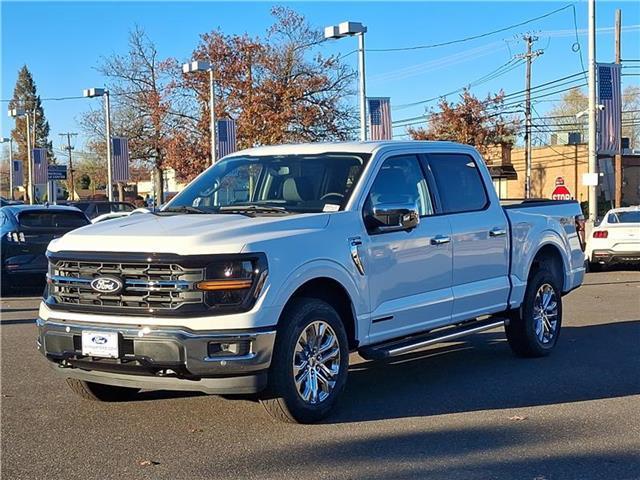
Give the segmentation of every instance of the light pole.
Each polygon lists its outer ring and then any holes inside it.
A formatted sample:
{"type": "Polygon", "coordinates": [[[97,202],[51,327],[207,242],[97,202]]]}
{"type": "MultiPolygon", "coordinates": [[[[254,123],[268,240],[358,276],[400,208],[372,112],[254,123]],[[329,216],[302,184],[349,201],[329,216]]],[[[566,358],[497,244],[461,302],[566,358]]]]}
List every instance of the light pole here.
{"type": "Polygon", "coordinates": [[[216,149],[216,130],[215,107],[214,73],[213,65],[209,62],[203,61],[191,61],[193,62],[183,64],[182,70],[184,74],[187,74],[197,72],[209,72],[209,99],[210,121],[211,151],[212,165],[216,162],[217,158],[216,149]]]}
{"type": "Polygon", "coordinates": [[[360,137],[362,141],[367,140],[366,111],[366,87],[365,64],[365,56],[364,35],[367,31],[367,27],[358,22],[343,22],[338,25],[325,27],[324,34],[325,39],[337,39],[354,35],[358,37],[359,73],[360,131],[360,137]]]}
{"type": "MultiPolygon", "coordinates": [[[[595,28],[595,0],[589,0],[588,5],[588,67],[588,117],[589,121],[588,152],[588,172],[591,174],[597,174],[597,154],[596,113],[598,108],[596,98],[596,51],[595,28]]],[[[597,184],[588,186],[588,221],[592,228],[597,218],[597,184]]]]}
{"type": "Polygon", "coordinates": [[[8,111],[9,116],[15,119],[25,116],[26,120],[27,153],[28,167],[27,192],[29,199],[29,204],[33,206],[34,200],[34,193],[32,160],[32,155],[30,119],[28,112],[26,110],[18,108],[13,108],[8,111]]]}
{"type": "Polygon", "coordinates": [[[9,138],[4,137],[0,139],[0,143],[9,143],[9,194],[10,200],[14,200],[14,191],[13,170],[13,159],[12,155],[13,151],[13,139],[9,137],[9,138]]]}
{"type": "Polygon", "coordinates": [[[109,202],[113,201],[112,174],[111,130],[110,109],[110,103],[109,90],[102,88],[91,88],[83,90],[83,96],[89,98],[100,97],[104,97],[105,119],[106,138],[107,146],[107,192],[109,202]]]}

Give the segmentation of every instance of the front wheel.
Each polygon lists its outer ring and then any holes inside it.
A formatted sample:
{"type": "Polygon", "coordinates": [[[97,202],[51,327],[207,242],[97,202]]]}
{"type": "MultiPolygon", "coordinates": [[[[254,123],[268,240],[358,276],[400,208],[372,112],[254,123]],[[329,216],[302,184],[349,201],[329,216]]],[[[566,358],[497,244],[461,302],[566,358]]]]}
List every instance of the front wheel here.
{"type": "Polygon", "coordinates": [[[552,273],[545,269],[540,269],[529,279],[521,307],[513,313],[505,327],[508,343],[515,354],[522,357],[540,357],[549,355],[557,343],[562,321],[562,301],[561,292],[552,273]]]}
{"type": "Polygon", "coordinates": [[[118,402],[132,400],[140,389],[114,386],[85,381],[67,377],[66,381],[68,385],[75,394],[87,400],[109,402],[118,402]]]}
{"type": "Polygon", "coordinates": [[[309,298],[302,298],[294,301],[283,316],[276,340],[269,376],[269,386],[261,401],[268,413],[278,420],[293,423],[312,423],[324,418],[331,410],[345,385],[348,367],[348,343],[345,329],[340,317],[332,306],[321,300],[309,298]]]}

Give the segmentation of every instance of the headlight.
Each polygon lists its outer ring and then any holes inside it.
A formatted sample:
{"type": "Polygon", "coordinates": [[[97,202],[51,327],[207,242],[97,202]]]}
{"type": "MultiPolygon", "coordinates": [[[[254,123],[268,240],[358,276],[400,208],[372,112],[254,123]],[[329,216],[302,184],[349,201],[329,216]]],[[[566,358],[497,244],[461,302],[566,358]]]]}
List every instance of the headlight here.
{"type": "Polygon", "coordinates": [[[197,283],[194,287],[204,292],[205,302],[210,308],[229,308],[240,311],[245,311],[250,309],[259,295],[265,282],[267,274],[267,262],[264,254],[250,254],[246,255],[222,256],[220,259],[208,264],[205,270],[205,279],[197,283]]]}

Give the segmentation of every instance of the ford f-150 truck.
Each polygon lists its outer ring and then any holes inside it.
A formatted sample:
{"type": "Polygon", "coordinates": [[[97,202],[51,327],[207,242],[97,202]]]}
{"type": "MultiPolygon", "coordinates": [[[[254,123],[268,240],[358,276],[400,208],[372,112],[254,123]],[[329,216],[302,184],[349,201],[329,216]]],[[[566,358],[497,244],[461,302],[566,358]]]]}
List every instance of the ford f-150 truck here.
{"type": "Polygon", "coordinates": [[[548,355],[557,343],[562,321],[562,296],[581,285],[584,275],[584,222],[576,201],[524,201],[501,205],[484,161],[473,147],[447,142],[359,142],[260,147],[233,153],[202,173],[161,210],[79,228],[50,243],[48,281],[38,320],[38,348],[79,396],[113,402],[132,398],[141,389],[192,390],[215,394],[255,394],[272,415],[285,421],[309,423],[328,415],[346,383],[350,351],[369,359],[383,359],[476,332],[504,326],[509,344],[517,356],[534,357],[548,355]]]}

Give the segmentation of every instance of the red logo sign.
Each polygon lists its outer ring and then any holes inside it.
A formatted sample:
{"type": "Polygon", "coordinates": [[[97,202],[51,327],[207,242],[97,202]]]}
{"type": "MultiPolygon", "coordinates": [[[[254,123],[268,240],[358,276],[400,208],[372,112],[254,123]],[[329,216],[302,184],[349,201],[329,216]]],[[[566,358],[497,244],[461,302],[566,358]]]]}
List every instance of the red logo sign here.
{"type": "Polygon", "coordinates": [[[555,181],[555,188],[551,196],[552,200],[571,200],[572,196],[570,192],[566,186],[563,177],[557,177],[555,181]]]}

